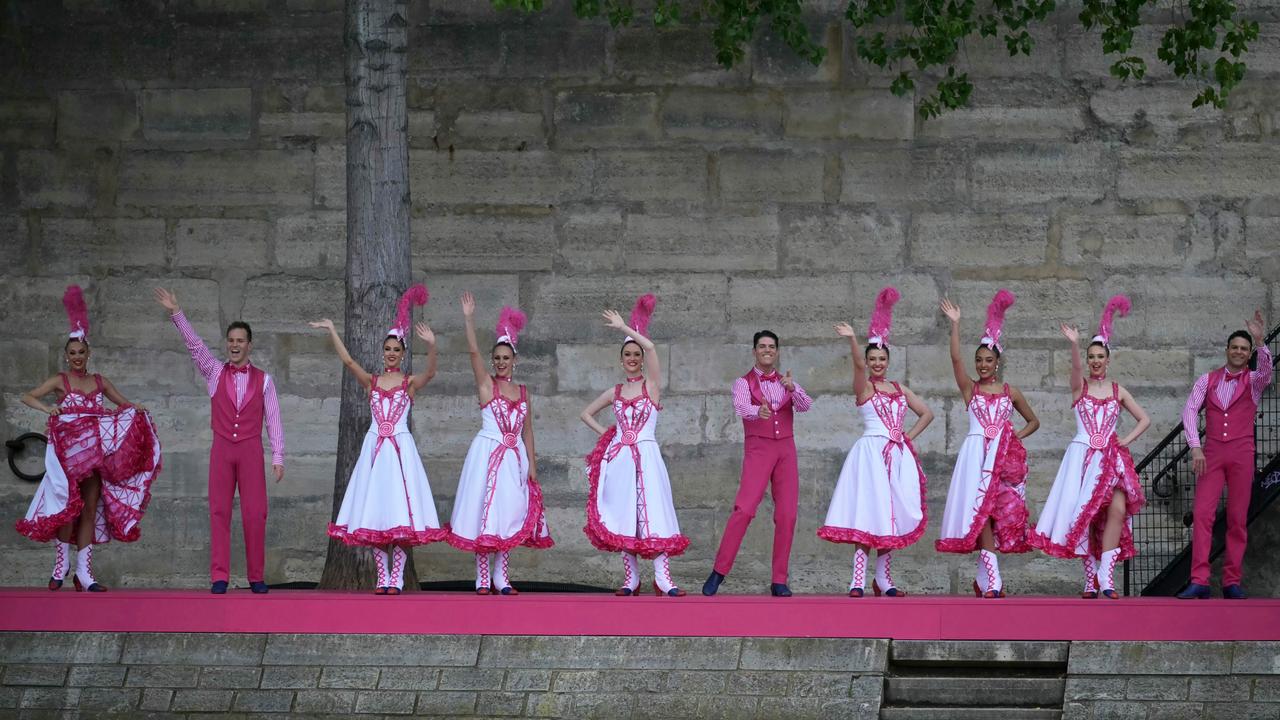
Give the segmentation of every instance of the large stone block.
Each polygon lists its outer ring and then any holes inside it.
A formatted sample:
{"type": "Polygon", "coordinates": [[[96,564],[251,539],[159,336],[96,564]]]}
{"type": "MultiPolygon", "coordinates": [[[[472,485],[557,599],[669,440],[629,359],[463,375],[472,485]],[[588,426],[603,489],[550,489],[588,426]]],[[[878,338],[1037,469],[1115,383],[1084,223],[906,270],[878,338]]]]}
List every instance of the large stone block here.
{"type": "Polygon", "coordinates": [[[915,663],[932,664],[940,662],[963,663],[1005,663],[1014,662],[1031,665],[1059,665],[1067,663],[1071,644],[1063,642],[1023,641],[984,642],[962,641],[908,641],[894,640],[892,644],[892,660],[896,663],[915,663]]]}
{"type": "Polygon", "coordinates": [[[47,343],[36,340],[0,340],[0,355],[6,359],[0,366],[0,386],[18,389],[25,391],[38,385],[50,376],[49,360],[50,348],[47,343]]]}
{"type": "MultiPolygon", "coordinates": [[[[1266,307],[1266,289],[1242,276],[1220,275],[1213,277],[1146,274],[1141,278],[1122,276],[1108,278],[1106,287],[1123,289],[1132,300],[1133,308],[1129,317],[1116,322],[1120,347],[1136,342],[1139,334],[1150,342],[1183,346],[1214,347],[1231,332],[1241,327],[1251,308],[1266,307]]],[[[1100,299],[1094,312],[1100,312],[1102,305],[1100,299]]]]}
{"type": "Polygon", "coordinates": [[[651,150],[636,150],[602,151],[595,154],[593,195],[596,199],[623,203],[665,201],[680,203],[701,204],[706,202],[708,190],[708,161],[706,153],[693,149],[683,149],[679,151],[651,150]]]}
{"type": "Polygon", "coordinates": [[[810,139],[842,139],[909,140],[914,136],[915,115],[914,105],[910,97],[899,98],[883,89],[866,90],[804,90],[786,93],[784,97],[784,129],[787,137],[810,139]]]}
{"type": "Polygon", "coordinates": [[[285,113],[262,113],[258,119],[258,132],[260,137],[267,139],[301,140],[317,138],[332,141],[341,141],[346,137],[346,122],[344,114],[333,112],[326,113],[316,112],[287,112],[285,113]]]}
{"type": "Polygon", "coordinates": [[[133,91],[65,91],[58,94],[57,103],[57,138],[60,144],[95,143],[111,145],[121,141],[130,141],[136,137],[139,127],[138,99],[133,91]]]}
{"type": "Polygon", "coordinates": [[[1235,642],[1233,646],[1233,654],[1231,668],[1231,673],[1238,675],[1244,674],[1263,675],[1280,675],[1280,643],[1274,642],[1235,642]]]}
{"type": "Polygon", "coordinates": [[[585,25],[547,23],[502,31],[501,40],[503,49],[501,75],[505,77],[543,77],[592,79],[602,77],[606,72],[606,50],[608,30],[603,24],[585,25]]]}
{"type": "Polygon", "coordinates": [[[763,279],[735,279],[732,284],[729,308],[730,330],[736,337],[749,337],[756,331],[770,325],[785,340],[796,337],[838,341],[831,324],[844,320],[854,325],[861,341],[865,341],[866,319],[870,317],[875,296],[884,285],[893,285],[901,292],[901,299],[895,308],[895,321],[891,343],[895,345],[916,341],[935,325],[934,314],[939,299],[934,279],[925,275],[865,274],[860,272],[810,276],[800,288],[793,278],[763,279]]]}
{"type": "Polygon", "coordinates": [[[781,269],[789,271],[826,270],[839,267],[852,271],[867,270],[892,271],[902,268],[906,240],[905,223],[900,215],[884,212],[855,212],[840,208],[816,208],[806,205],[783,208],[779,214],[781,245],[781,269]]]}
{"type": "Polygon", "coordinates": [[[587,206],[561,209],[559,223],[559,250],[556,260],[557,269],[588,273],[617,270],[623,266],[622,239],[624,216],[622,209],[614,207],[587,206]]]}
{"type": "Polygon", "coordinates": [[[256,665],[261,662],[266,635],[200,633],[135,633],[129,635],[123,653],[121,662],[132,665],[171,665],[209,663],[221,665],[256,665]]]}
{"type": "Polygon", "coordinates": [[[162,266],[166,263],[165,236],[165,221],[160,219],[103,218],[93,219],[64,218],[48,218],[41,221],[41,238],[39,249],[46,265],[89,272],[96,268],[116,269],[137,266],[162,266]]]}
{"type": "Polygon", "coordinates": [[[758,91],[706,90],[689,88],[681,88],[669,92],[662,105],[662,124],[668,138],[715,142],[756,141],[780,137],[782,133],[782,104],[773,93],[758,91]]]}
{"type": "Polygon", "coordinates": [[[658,114],[659,98],[656,92],[641,92],[627,93],[574,90],[558,93],[555,98],[555,138],[558,147],[584,147],[641,145],[651,143],[660,137],[658,114]]]}
{"type": "Polygon", "coordinates": [[[779,229],[776,215],[766,213],[710,216],[631,214],[626,217],[622,243],[626,268],[630,270],[665,270],[676,267],[684,271],[776,270],[778,262],[778,243],[779,229]]]}
{"type": "Polygon", "coordinates": [[[727,70],[716,61],[716,50],[711,33],[707,27],[685,25],[672,25],[659,28],[637,25],[615,29],[613,48],[613,73],[621,78],[633,81],[639,85],[705,85],[716,86],[744,82],[749,68],[746,62],[727,70]]]}
{"type": "MultiPolygon", "coordinates": [[[[1084,328],[1092,327],[1106,299],[1091,288],[1088,281],[1061,279],[1049,281],[1022,280],[990,281],[955,281],[946,291],[947,296],[965,310],[966,316],[979,323],[985,315],[985,308],[1000,288],[1009,289],[1018,298],[1015,306],[1008,312],[1003,332],[1013,345],[1017,346],[1029,339],[1052,340],[1061,338],[1056,321],[1074,323],[1084,328]]],[[[930,312],[939,329],[945,321],[931,307],[930,312]]]]}
{"type": "Polygon", "coordinates": [[[884,672],[889,652],[889,641],[873,639],[764,638],[747,638],[742,640],[742,651],[739,667],[744,670],[793,670],[797,671],[820,670],[859,672],[884,672]]]}
{"type": "Polygon", "coordinates": [[[722,153],[718,161],[718,176],[721,199],[729,202],[756,203],[795,202],[822,202],[824,198],[826,156],[816,153],[798,153],[787,151],[745,151],[722,153]]]}
{"type": "Polygon", "coordinates": [[[181,144],[248,140],[251,130],[252,90],[247,88],[169,89],[144,90],[141,95],[143,137],[151,142],[168,144],[173,143],[181,144]]]}
{"type": "Polygon", "coordinates": [[[0,276],[28,272],[24,259],[34,255],[29,246],[29,239],[30,235],[26,218],[18,215],[0,216],[0,263],[4,264],[4,269],[0,270],[0,276]]]}
{"type": "Polygon", "coordinates": [[[913,265],[932,265],[955,268],[982,268],[1042,265],[1046,260],[1048,245],[1048,220],[1044,215],[1021,214],[975,215],[939,214],[918,214],[912,218],[910,252],[913,265]]]}
{"type": "Polygon", "coordinates": [[[868,203],[904,205],[925,204],[934,207],[946,203],[965,200],[968,195],[968,167],[970,150],[957,146],[918,145],[911,148],[887,148],[882,146],[855,149],[842,153],[842,179],[840,199],[842,203],[868,203]]]}
{"type": "Polygon", "coordinates": [[[58,207],[87,208],[94,206],[97,187],[96,159],[92,154],[81,152],[34,150],[22,150],[17,153],[17,189],[20,206],[26,209],[40,209],[58,207]]]}
{"type": "MultiPolygon", "coordinates": [[[[619,358],[621,341],[615,343],[592,345],[558,343],[555,350],[558,387],[559,392],[598,393],[610,388],[623,378],[619,358]]],[[[659,343],[655,349],[662,361],[664,379],[671,376],[671,346],[659,343]]]]}
{"type": "Polygon", "coordinates": [[[274,665],[311,665],[335,657],[343,657],[345,663],[352,665],[404,666],[437,666],[450,667],[475,665],[482,639],[477,636],[339,635],[302,635],[276,634],[269,636],[262,663],[274,665]]]}
{"type": "Polygon", "coordinates": [[[182,267],[242,267],[252,269],[261,269],[268,261],[272,225],[266,221],[204,218],[178,220],[174,232],[176,244],[175,265],[182,267]]]}
{"type": "Polygon", "coordinates": [[[823,7],[819,3],[819,9],[807,7],[804,21],[810,39],[827,51],[822,60],[816,64],[795,52],[777,29],[771,26],[762,29],[751,48],[751,76],[754,83],[782,86],[805,84],[835,84],[841,80],[842,60],[840,53],[842,46],[840,15],[843,8],[834,6],[823,7]]]}
{"type": "Polygon", "coordinates": [[[919,122],[917,132],[920,137],[937,138],[973,138],[981,141],[989,139],[1066,141],[1083,135],[1088,127],[1088,115],[1085,103],[1070,86],[1036,81],[994,83],[980,82],[975,89],[969,106],[947,111],[942,116],[919,122]]]}
{"type": "Polygon", "coordinates": [[[238,313],[234,308],[229,308],[229,316],[244,319],[252,324],[256,333],[268,333],[272,332],[309,334],[313,331],[305,325],[306,321],[320,317],[341,317],[345,293],[343,283],[338,280],[317,280],[278,275],[269,275],[252,279],[245,284],[242,307],[238,313]]]}
{"type": "Polygon", "coordinates": [[[507,205],[512,204],[554,204],[591,197],[591,160],[586,153],[535,151],[507,153],[463,150],[452,152],[423,150],[410,153],[410,179],[418,203],[471,204],[507,205]]]}
{"type": "Polygon", "coordinates": [[[154,665],[130,665],[125,684],[129,687],[167,688],[193,688],[197,686],[200,667],[158,664],[154,665]]]}
{"type": "Polygon", "coordinates": [[[419,216],[412,219],[414,263],[424,272],[505,270],[510,271],[544,271],[552,269],[557,246],[553,217],[540,211],[526,215],[500,214],[459,214],[419,216]]]}
{"type": "MultiPolygon", "coordinates": [[[[516,149],[521,147],[539,149],[547,147],[547,134],[542,113],[537,112],[523,112],[515,110],[494,110],[474,111],[462,110],[453,123],[454,140],[461,147],[469,148],[516,149]]],[[[430,140],[431,134],[424,134],[423,139],[430,140]]]]}
{"type": "Polygon", "coordinates": [[[1262,143],[1234,143],[1222,145],[1212,151],[1128,149],[1120,151],[1119,175],[1116,192],[1122,199],[1143,200],[1171,199],[1192,200],[1203,198],[1274,198],[1280,191],[1280,148],[1262,143]]]}
{"type": "Polygon", "coordinates": [[[1143,216],[1121,215],[1069,214],[1062,220],[1062,261],[1067,264],[1088,264],[1101,263],[1110,268],[1129,266],[1181,267],[1187,261],[1187,253],[1194,227],[1191,218],[1185,215],[1151,215],[1143,216]]]}
{"type": "Polygon", "coordinates": [[[49,99],[41,97],[7,98],[0,102],[0,143],[42,147],[52,144],[55,126],[55,106],[49,99]]]}
{"type": "Polygon", "coordinates": [[[286,268],[330,268],[337,270],[346,266],[346,220],[344,212],[317,212],[305,215],[285,215],[274,220],[274,237],[275,263],[286,268]]]}
{"type": "Polygon", "coordinates": [[[661,669],[670,667],[672,657],[682,657],[681,668],[688,670],[727,670],[736,668],[740,640],[736,638],[557,636],[485,636],[481,644],[477,667],[503,667],[514,665],[530,668],[553,667],[571,669],[661,669]]]}
{"type": "Polygon", "coordinates": [[[181,337],[164,309],[157,305],[148,290],[154,287],[167,287],[175,293],[187,318],[206,343],[214,348],[215,354],[221,354],[223,330],[219,310],[219,285],[211,280],[189,279],[108,277],[97,287],[96,298],[89,294],[91,318],[97,318],[94,339],[113,346],[183,349],[181,337]]]}
{"type": "Polygon", "coordinates": [[[535,278],[532,283],[531,301],[525,309],[536,324],[538,335],[555,338],[559,341],[579,341],[614,340],[614,334],[598,321],[600,308],[613,307],[625,308],[644,292],[652,292],[660,298],[660,306],[654,317],[668,335],[684,334],[721,337],[725,330],[725,316],[707,312],[708,307],[726,307],[729,293],[727,280],[708,274],[691,273],[686,275],[657,275],[642,277],[573,277],[550,275],[535,278]]]}
{"type": "Polygon", "coordinates": [[[1131,130],[1149,129],[1162,139],[1175,139],[1180,132],[1196,126],[1222,126],[1223,115],[1208,105],[1193,109],[1192,102],[1199,88],[1180,84],[1142,85],[1112,90],[1104,89],[1093,92],[1089,103],[1092,113],[1105,125],[1131,130]]]}
{"type": "Polygon", "coordinates": [[[1012,204],[1058,201],[1092,201],[1103,197],[1112,181],[1107,154],[1103,145],[1096,144],[1073,145],[995,146],[980,149],[974,159],[972,172],[974,200],[985,203],[1012,204]]]}
{"type": "Polygon", "coordinates": [[[309,207],[312,199],[313,153],[300,150],[261,150],[257,151],[227,151],[194,153],[151,151],[128,153],[122,158],[117,199],[122,206],[241,206],[309,207]]]}
{"type": "Polygon", "coordinates": [[[344,145],[336,145],[324,145],[317,147],[314,156],[314,186],[313,197],[315,206],[345,211],[347,201],[346,186],[346,153],[344,145]]]}
{"type": "Polygon", "coordinates": [[[1071,644],[1068,674],[1139,675],[1226,675],[1232,673],[1232,644],[1220,642],[1176,642],[1154,643],[1126,642],[1076,642],[1071,644]]]}

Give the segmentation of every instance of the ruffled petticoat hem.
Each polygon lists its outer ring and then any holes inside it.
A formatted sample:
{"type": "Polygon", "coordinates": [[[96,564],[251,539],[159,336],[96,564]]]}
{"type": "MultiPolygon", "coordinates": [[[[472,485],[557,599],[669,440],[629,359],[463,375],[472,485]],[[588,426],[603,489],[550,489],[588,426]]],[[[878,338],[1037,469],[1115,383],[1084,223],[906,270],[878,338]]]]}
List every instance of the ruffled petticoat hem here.
{"type": "Polygon", "coordinates": [[[1046,535],[1034,530],[1029,534],[1028,541],[1031,546],[1055,558],[1072,559],[1082,556],[1076,550],[1087,531],[1090,554],[1095,558],[1101,554],[1101,537],[1106,521],[1106,514],[1102,509],[1110,503],[1116,489],[1126,496],[1126,522],[1122,525],[1119,546],[1121,551],[1117,562],[1136,556],[1130,520],[1146,503],[1129,448],[1119,446],[1113,433],[1103,453],[1099,479],[1089,500],[1076,518],[1063,543],[1056,543],[1046,535]]]}
{"type": "Polygon", "coordinates": [[[446,540],[449,531],[444,528],[429,528],[425,530],[416,530],[408,526],[403,526],[382,530],[375,530],[364,528],[351,529],[347,526],[330,523],[327,532],[330,537],[337,539],[350,546],[371,546],[378,547],[388,545],[413,546],[423,545],[446,540]]]}
{"type": "Polygon", "coordinates": [[[616,426],[608,429],[599,439],[593,450],[586,458],[589,487],[587,506],[587,523],[583,529],[591,544],[599,550],[610,552],[626,552],[648,559],[653,559],[661,555],[676,556],[684,553],[690,544],[689,538],[681,534],[667,537],[657,537],[641,538],[624,536],[610,531],[601,520],[597,505],[599,482],[605,453],[616,433],[616,426]]]}
{"type": "Polygon", "coordinates": [[[935,548],[938,552],[968,554],[977,550],[982,529],[990,518],[995,521],[994,538],[997,551],[1007,554],[1028,553],[1032,548],[1028,541],[1030,516],[1024,497],[1015,489],[1024,483],[1028,472],[1026,450],[1014,431],[1010,422],[1005,423],[993,468],[991,479],[965,536],[960,538],[946,538],[935,541],[935,548]]]}
{"type": "Polygon", "coordinates": [[[894,550],[904,548],[917,542],[924,532],[928,523],[928,510],[926,497],[927,487],[927,479],[924,473],[913,445],[909,440],[904,439],[903,443],[916,465],[919,482],[920,504],[922,517],[917,526],[908,533],[901,535],[876,535],[857,529],[825,525],[819,528],[817,532],[818,537],[831,542],[849,544],[855,543],[865,545],[878,550],[894,550]]]}
{"type": "Polygon", "coordinates": [[[530,477],[525,477],[529,490],[529,500],[525,520],[521,528],[512,536],[505,538],[491,534],[481,535],[474,539],[462,537],[453,532],[450,524],[446,523],[443,529],[446,533],[444,540],[451,546],[463,551],[477,553],[488,553],[505,551],[519,546],[537,549],[547,549],[554,546],[554,541],[550,534],[545,521],[543,498],[540,486],[536,480],[530,477]]]}

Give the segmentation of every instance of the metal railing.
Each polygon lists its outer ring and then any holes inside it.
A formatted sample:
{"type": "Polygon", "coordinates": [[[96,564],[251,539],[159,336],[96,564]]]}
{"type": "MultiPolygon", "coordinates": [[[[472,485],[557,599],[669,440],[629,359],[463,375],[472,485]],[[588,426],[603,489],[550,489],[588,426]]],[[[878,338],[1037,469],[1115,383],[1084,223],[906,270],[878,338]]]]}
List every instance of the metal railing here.
{"type": "MultiPolygon", "coordinates": [[[[1124,563],[1124,594],[1172,595],[1185,585],[1189,578],[1191,530],[1196,477],[1192,470],[1192,457],[1183,435],[1183,424],[1179,424],[1136,465],[1147,500],[1145,509],[1132,519],[1137,556],[1124,563]]],[[[1280,495],[1280,434],[1280,388],[1274,382],[1265,392],[1259,404],[1255,435],[1255,477],[1249,513],[1250,523],[1280,495]]],[[[1219,556],[1224,548],[1224,503],[1220,501],[1215,527],[1215,535],[1211,558],[1219,556]]],[[[1273,357],[1273,367],[1280,363],[1280,326],[1276,326],[1265,338],[1273,357]]],[[[1198,430],[1203,430],[1203,420],[1198,430]]]]}

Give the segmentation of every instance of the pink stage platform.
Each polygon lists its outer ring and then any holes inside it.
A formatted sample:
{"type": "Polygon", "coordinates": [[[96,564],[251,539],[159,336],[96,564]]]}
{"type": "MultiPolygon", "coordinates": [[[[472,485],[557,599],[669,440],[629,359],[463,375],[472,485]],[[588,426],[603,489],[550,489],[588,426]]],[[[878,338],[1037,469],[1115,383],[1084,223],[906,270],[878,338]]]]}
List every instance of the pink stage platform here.
{"type": "Polygon", "coordinates": [[[1012,597],[997,601],[953,596],[851,599],[839,596],[797,596],[785,599],[762,596],[615,597],[611,595],[526,593],[517,597],[483,596],[452,592],[421,592],[389,598],[363,593],[276,590],[262,597],[241,589],[220,597],[199,591],[119,590],[91,596],[66,587],[56,593],[40,589],[0,589],[0,631],[48,631],[417,634],[823,637],[972,640],[1076,640],[1187,641],[1280,640],[1280,599],[1178,601],[1171,598],[1128,598],[1115,601],[1052,597],[1012,597]]]}

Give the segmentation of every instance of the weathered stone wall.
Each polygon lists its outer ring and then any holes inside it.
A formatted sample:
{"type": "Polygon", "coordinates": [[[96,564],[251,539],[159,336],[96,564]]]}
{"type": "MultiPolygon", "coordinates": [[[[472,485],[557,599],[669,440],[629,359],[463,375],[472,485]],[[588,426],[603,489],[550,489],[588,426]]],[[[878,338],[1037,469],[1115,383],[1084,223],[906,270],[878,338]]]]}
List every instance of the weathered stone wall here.
{"type": "MultiPolygon", "coordinates": [[[[515,578],[615,584],[619,562],[592,550],[581,533],[586,484],[580,469],[593,437],[575,418],[586,401],[618,379],[616,339],[598,323],[600,307],[626,308],[644,290],[660,296],[652,331],[667,364],[666,410],[660,430],[691,552],[673,566],[683,585],[695,587],[707,570],[736,486],[741,440],[726,388],[749,364],[749,333],[767,325],[784,337],[784,362],[818,401],[799,423],[802,515],[794,555],[794,586],[801,591],[840,591],[849,552],[814,538],[844,453],[856,437],[846,348],[829,329],[840,318],[864,327],[873,295],[887,281],[903,290],[895,327],[894,374],[927,399],[939,417],[921,439],[933,517],[941,515],[952,460],[966,426],[948,365],[939,299],[946,294],[964,306],[966,346],[976,340],[985,303],[1001,285],[1019,294],[1008,325],[1008,379],[1025,391],[1045,425],[1031,440],[1030,500],[1038,511],[1072,427],[1066,384],[1068,357],[1056,328],[1063,319],[1090,328],[1109,293],[1127,292],[1135,314],[1118,322],[1114,371],[1154,417],[1141,451],[1171,427],[1193,375],[1219,361],[1221,339],[1256,305],[1280,319],[1280,94],[1280,7],[1262,0],[1246,7],[1263,24],[1246,83],[1225,112],[1188,107],[1193,91],[1155,64],[1146,82],[1121,87],[1108,78],[1097,38],[1081,31],[1068,8],[1040,33],[1034,58],[1008,60],[1000,42],[970,44],[965,55],[978,86],[974,107],[925,124],[855,57],[834,2],[814,3],[814,27],[830,51],[822,67],[808,67],[766,36],[732,72],[719,69],[703,29],[612,28],[571,18],[564,3],[531,20],[495,12],[478,0],[413,1],[409,91],[415,272],[433,291],[426,315],[442,337],[441,373],[415,409],[416,428],[441,513],[447,517],[462,457],[477,424],[456,296],[475,290],[486,325],[502,303],[518,303],[531,315],[518,374],[534,391],[541,467],[557,549],[516,553],[515,578]]],[[[207,406],[179,339],[147,294],[151,285],[170,285],[206,340],[235,317],[255,324],[255,358],[277,377],[286,416],[288,478],[273,488],[267,578],[273,582],[318,579],[331,500],[339,363],[305,319],[341,316],[345,213],[340,0],[160,0],[122,5],[104,0],[12,3],[0,46],[0,427],[7,438],[42,422],[18,397],[59,367],[64,322],[58,298],[69,281],[85,286],[94,320],[94,364],[131,398],[150,405],[160,426],[166,463],[140,542],[103,552],[97,566],[107,584],[200,586],[205,582],[207,406]]],[[[895,569],[903,587],[935,593],[967,588],[971,561],[934,554],[935,521],[923,541],[900,557],[895,569]]],[[[1005,574],[1016,591],[1071,592],[1076,566],[1031,555],[1007,561],[1005,574]]],[[[726,591],[758,592],[765,586],[771,530],[766,502],[726,591]]],[[[48,549],[0,532],[0,584],[30,583],[47,572],[48,549]]],[[[416,553],[424,578],[469,577],[471,559],[446,547],[416,553]]],[[[0,483],[4,517],[19,517],[33,488],[7,475],[0,483]]]]}
{"type": "Polygon", "coordinates": [[[791,718],[874,717],[879,709],[889,641],[872,639],[679,638],[368,635],[286,635],[6,633],[0,636],[0,712],[75,709],[88,714],[165,718],[266,713],[360,717],[407,715],[450,717],[693,718],[791,718]]]}

